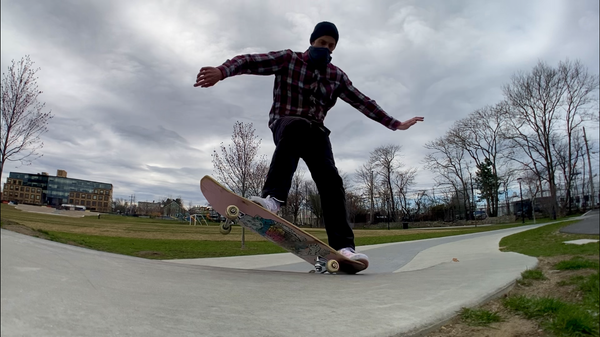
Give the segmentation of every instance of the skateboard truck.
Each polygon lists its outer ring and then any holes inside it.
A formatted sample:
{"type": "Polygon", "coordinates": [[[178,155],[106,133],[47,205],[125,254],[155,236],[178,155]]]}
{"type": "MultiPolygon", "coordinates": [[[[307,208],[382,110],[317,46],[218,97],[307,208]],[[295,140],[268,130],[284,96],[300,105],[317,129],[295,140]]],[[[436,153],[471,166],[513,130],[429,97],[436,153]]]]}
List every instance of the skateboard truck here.
{"type": "Polygon", "coordinates": [[[335,273],[340,270],[339,269],[339,265],[338,261],[334,260],[327,260],[319,256],[318,256],[316,261],[314,265],[315,269],[313,272],[317,272],[322,274],[326,272],[328,272],[331,274],[335,273]]]}
{"type": "Polygon", "coordinates": [[[242,215],[238,207],[234,205],[231,205],[227,207],[225,216],[226,220],[220,224],[220,233],[224,235],[228,234],[230,233],[232,229],[232,225],[237,222],[237,219],[242,215]]]}

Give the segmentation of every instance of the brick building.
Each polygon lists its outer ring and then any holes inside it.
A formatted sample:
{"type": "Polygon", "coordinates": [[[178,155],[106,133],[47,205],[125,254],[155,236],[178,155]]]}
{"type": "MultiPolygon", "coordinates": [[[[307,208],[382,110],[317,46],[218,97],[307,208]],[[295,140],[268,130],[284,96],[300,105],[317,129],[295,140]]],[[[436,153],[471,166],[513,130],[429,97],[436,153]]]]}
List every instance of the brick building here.
{"type": "Polygon", "coordinates": [[[2,200],[35,205],[47,205],[55,207],[60,207],[64,204],[78,205],[85,206],[87,210],[102,212],[110,212],[112,204],[112,196],[113,188],[112,184],[71,178],[67,178],[67,172],[63,170],[57,170],[57,176],[51,176],[44,172],[40,174],[34,174],[15,172],[10,172],[4,187],[2,195],[2,200]]]}

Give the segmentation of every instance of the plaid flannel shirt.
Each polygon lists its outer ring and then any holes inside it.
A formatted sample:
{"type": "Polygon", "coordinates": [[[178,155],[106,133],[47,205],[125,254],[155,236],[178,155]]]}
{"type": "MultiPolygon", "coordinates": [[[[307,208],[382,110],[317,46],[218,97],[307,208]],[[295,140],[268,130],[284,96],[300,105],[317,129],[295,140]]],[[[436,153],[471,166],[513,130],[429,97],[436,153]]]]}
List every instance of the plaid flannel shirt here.
{"type": "Polygon", "coordinates": [[[275,75],[273,94],[273,102],[269,117],[269,128],[279,118],[285,116],[298,116],[322,124],[327,113],[335,104],[338,97],[345,101],[371,119],[393,130],[392,125],[397,121],[379,107],[375,101],[366,96],[353,86],[347,75],[341,69],[329,63],[326,68],[321,70],[308,66],[308,52],[301,53],[288,50],[260,54],[253,54],[239,55],[217,67],[222,73],[224,78],[242,74],[267,75],[275,75]]]}

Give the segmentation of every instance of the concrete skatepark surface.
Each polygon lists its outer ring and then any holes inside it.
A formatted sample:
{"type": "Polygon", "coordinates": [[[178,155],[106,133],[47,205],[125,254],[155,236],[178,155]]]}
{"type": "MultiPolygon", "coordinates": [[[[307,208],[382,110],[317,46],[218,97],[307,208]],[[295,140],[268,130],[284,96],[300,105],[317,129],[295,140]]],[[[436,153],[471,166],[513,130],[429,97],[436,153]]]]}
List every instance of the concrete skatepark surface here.
{"type": "Polygon", "coordinates": [[[358,275],[308,274],[311,266],[290,254],[280,254],[229,258],[158,261],[89,250],[1,230],[1,336],[345,336],[406,336],[415,335],[437,326],[451,318],[463,307],[475,306],[509,290],[522,271],[536,267],[537,258],[498,250],[498,244],[502,237],[541,226],[532,225],[517,228],[435,239],[360,247],[359,251],[367,253],[371,261],[371,267],[358,275]]]}

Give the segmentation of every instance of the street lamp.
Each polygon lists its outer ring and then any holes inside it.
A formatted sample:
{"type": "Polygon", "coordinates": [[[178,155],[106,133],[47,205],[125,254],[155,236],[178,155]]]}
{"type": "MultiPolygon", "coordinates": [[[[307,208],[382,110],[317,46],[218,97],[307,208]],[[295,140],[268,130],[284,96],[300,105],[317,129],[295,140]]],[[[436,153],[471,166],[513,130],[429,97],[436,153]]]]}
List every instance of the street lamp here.
{"type": "Polygon", "coordinates": [[[522,182],[522,178],[518,178],[519,185],[520,191],[520,199],[522,219],[522,221],[523,225],[525,221],[524,216],[523,200],[522,193],[522,188],[521,184],[522,182]]]}

